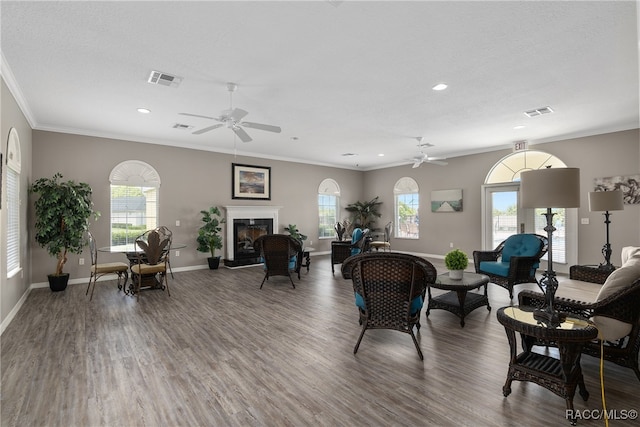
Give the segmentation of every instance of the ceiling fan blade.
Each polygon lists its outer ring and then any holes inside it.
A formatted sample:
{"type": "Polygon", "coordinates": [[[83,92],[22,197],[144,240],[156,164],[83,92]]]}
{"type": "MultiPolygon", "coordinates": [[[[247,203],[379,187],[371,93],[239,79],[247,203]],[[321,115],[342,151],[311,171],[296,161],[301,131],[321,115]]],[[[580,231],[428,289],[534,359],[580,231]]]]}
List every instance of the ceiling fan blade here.
{"type": "Polygon", "coordinates": [[[219,120],[218,118],[207,116],[194,114],[188,113],[177,113],[180,115],[202,118],[214,120],[219,120]]]}
{"type": "Polygon", "coordinates": [[[418,168],[422,162],[417,161],[413,164],[412,168],[418,168]]]}
{"type": "Polygon", "coordinates": [[[272,132],[279,133],[281,132],[281,128],[277,126],[263,124],[250,122],[243,122],[239,124],[241,125],[250,128],[251,128],[272,132]]]}
{"type": "Polygon", "coordinates": [[[240,121],[240,120],[248,114],[248,112],[244,110],[237,108],[236,108],[232,110],[228,116],[228,118],[229,118],[236,122],[240,121]]]}
{"type": "Polygon", "coordinates": [[[448,162],[438,160],[434,159],[427,159],[426,161],[429,163],[438,165],[443,166],[448,165],[448,162]]]}
{"type": "Polygon", "coordinates": [[[223,126],[223,124],[215,124],[217,125],[210,126],[193,132],[192,134],[199,135],[207,132],[212,130],[223,126]]]}
{"type": "Polygon", "coordinates": [[[243,142],[248,142],[252,141],[252,139],[242,128],[238,126],[233,126],[232,129],[235,133],[242,141],[243,142]]]}

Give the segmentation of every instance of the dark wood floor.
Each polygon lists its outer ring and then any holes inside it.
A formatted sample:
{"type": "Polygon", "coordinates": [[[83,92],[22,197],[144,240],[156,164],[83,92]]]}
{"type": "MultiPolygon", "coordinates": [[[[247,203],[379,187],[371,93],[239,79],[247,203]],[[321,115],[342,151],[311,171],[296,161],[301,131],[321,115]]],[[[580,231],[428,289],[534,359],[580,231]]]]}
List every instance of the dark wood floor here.
{"type": "MultiPolygon", "coordinates": [[[[145,291],[138,301],[117,291],[114,281],[98,283],[92,302],[85,295],[85,285],[73,285],[60,294],[36,288],[1,337],[1,426],[336,426],[341,425],[406,426],[516,426],[567,425],[564,400],[535,384],[514,382],[511,396],[502,396],[508,361],[508,346],[503,327],[496,321],[495,310],[510,303],[506,290],[489,284],[490,312],[483,307],[470,314],[463,329],[457,317],[446,311],[434,310],[427,320],[423,315],[419,341],[426,358],[421,362],[408,335],[393,331],[367,331],[357,355],[352,353],[359,329],[351,284],[338,274],[332,276],[328,256],[317,256],[294,290],[286,277],[272,277],[260,291],[261,267],[180,272],[170,282],[172,297],[161,291],[145,291]]],[[[606,406],[608,410],[640,410],[640,383],[631,370],[605,363],[606,406]]],[[[601,409],[598,359],[583,356],[585,382],[592,396],[586,403],[576,394],[575,409],[601,409]]],[[[600,286],[562,279],[558,294],[592,300],[600,286]]],[[[637,420],[611,421],[612,426],[637,425],[637,420]]],[[[605,422],[582,420],[578,425],[599,426],[605,422]]],[[[440,273],[445,271],[440,263],[433,261],[440,273]]]]}

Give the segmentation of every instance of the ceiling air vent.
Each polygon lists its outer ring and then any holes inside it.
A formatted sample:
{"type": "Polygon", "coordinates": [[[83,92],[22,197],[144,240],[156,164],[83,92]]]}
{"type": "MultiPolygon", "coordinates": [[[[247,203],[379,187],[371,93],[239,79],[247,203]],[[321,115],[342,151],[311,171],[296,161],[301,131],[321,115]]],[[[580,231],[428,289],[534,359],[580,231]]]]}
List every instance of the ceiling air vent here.
{"type": "Polygon", "coordinates": [[[166,86],[177,87],[180,83],[182,81],[182,77],[180,77],[157,71],[152,71],[147,81],[152,84],[162,85],[166,86]]]}
{"type": "Polygon", "coordinates": [[[343,153],[342,156],[345,157],[357,156],[357,154],[348,152],[349,153],[343,153]]]}
{"type": "Polygon", "coordinates": [[[194,126],[178,123],[177,123],[173,125],[173,127],[174,129],[187,130],[194,128],[194,126]]]}
{"type": "Polygon", "coordinates": [[[548,106],[532,110],[526,111],[523,113],[528,117],[533,117],[545,114],[553,113],[554,112],[552,108],[548,106]]]}

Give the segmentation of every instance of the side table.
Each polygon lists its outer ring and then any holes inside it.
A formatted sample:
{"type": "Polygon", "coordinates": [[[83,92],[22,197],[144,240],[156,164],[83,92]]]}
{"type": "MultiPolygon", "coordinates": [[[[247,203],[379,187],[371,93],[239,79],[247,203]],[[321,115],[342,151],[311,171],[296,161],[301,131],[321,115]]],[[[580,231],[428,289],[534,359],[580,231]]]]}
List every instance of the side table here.
{"type": "MultiPolygon", "coordinates": [[[[550,327],[540,323],[532,316],[536,308],[523,306],[515,307],[511,306],[500,308],[497,313],[497,319],[505,328],[510,348],[510,360],[506,383],[503,387],[503,396],[508,396],[511,392],[511,384],[513,380],[522,381],[531,381],[549,390],[564,399],[569,413],[573,413],[573,399],[577,387],[582,398],[586,401],[590,395],[585,386],[580,364],[581,351],[584,344],[597,337],[597,329],[589,320],[572,315],[567,315],[565,320],[556,328],[550,327]],[[556,342],[558,347],[559,359],[530,351],[537,340],[556,342]],[[516,332],[520,333],[523,350],[519,355],[517,351],[516,332]]],[[[571,424],[576,425],[576,419],[571,419],[571,424]]]]}
{"type": "Polygon", "coordinates": [[[456,280],[449,278],[449,274],[445,273],[437,276],[435,283],[429,285],[427,289],[428,293],[428,302],[426,316],[428,317],[431,309],[443,309],[457,315],[461,319],[460,324],[463,328],[465,324],[464,319],[467,314],[479,307],[486,306],[489,311],[491,310],[487,295],[487,285],[489,282],[489,277],[485,275],[473,273],[464,272],[462,279],[456,280]],[[451,292],[432,297],[431,292],[431,288],[446,290],[451,292]],[[471,290],[480,288],[484,286],[484,294],[472,293],[467,292],[471,290]]]}
{"type": "Polygon", "coordinates": [[[604,284],[607,278],[614,270],[608,270],[600,268],[596,265],[575,265],[570,267],[570,279],[574,280],[578,280],[600,284],[604,284]]]}
{"type": "Polygon", "coordinates": [[[303,267],[306,268],[308,274],[311,262],[310,257],[310,252],[314,252],[316,248],[310,247],[305,247],[302,251],[298,253],[296,270],[299,280],[300,278],[300,272],[303,267]]]}

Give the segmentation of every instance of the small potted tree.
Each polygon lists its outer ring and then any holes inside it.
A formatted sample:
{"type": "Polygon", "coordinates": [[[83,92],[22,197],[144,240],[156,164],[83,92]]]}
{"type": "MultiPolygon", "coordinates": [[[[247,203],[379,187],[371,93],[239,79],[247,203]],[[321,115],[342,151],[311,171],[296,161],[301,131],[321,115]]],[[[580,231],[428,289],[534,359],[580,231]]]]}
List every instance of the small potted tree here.
{"type": "Polygon", "coordinates": [[[445,265],[449,272],[449,277],[454,280],[461,280],[463,277],[463,271],[467,268],[468,264],[468,257],[464,252],[459,249],[454,249],[445,255],[445,265]]]}
{"type": "Polygon", "coordinates": [[[216,250],[222,249],[223,245],[223,239],[220,233],[222,230],[221,224],[226,222],[217,206],[215,207],[210,207],[209,210],[201,210],[203,225],[198,229],[197,244],[197,250],[201,252],[209,252],[211,256],[207,258],[210,269],[218,269],[220,260],[220,256],[216,256],[216,250]]]}
{"type": "Polygon", "coordinates": [[[30,192],[38,194],[39,198],[35,202],[35,239],[41,247],[46,248],[49,254],[57,258],[55,273],[48,275],[49,284],[52,291],[61,291],[67,288],[69,273],[64,273],[63,268],[67,260],[67,253],[81,254],[87,243],[86,234],[89,219],[93,214],[96,220],[100,213],[93,211],[92,194],[92,188],[87,183],[78,183],[72,180],[64,182],[60,180],[64,177],[60,173],[56,173],[52,178],[41,178],[35,181],[30,187],[30,192]]]}
{"type": "Polygon", "coordinates": [[[291,236],[293,238],[299,242],[300,246],[304,248],[304,242],[307,238],[308,236],[300,233],[295,224],[289,224],[288,226],[283,229],[288,232],[291,236]]]}

